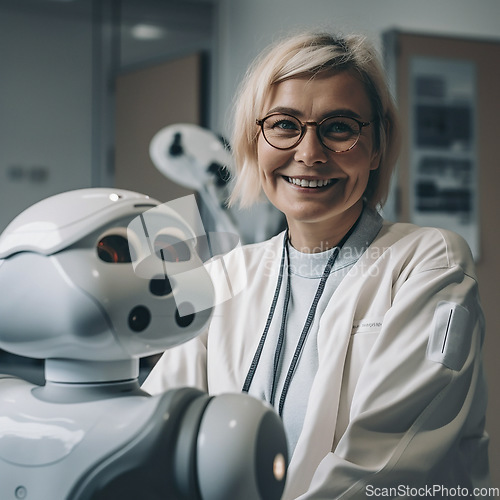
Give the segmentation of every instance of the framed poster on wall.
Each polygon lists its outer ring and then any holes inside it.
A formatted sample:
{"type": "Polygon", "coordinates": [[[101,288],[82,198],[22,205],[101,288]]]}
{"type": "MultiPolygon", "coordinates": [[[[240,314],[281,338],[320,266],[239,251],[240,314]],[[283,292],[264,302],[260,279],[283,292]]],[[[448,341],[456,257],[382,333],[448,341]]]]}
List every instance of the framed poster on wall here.
{"type": "Polygon", "coordinates": [[[441,227],[457,232],[468,242],[475,259],[479,261],[481,250],[479,172],[479,149],[478,114],[479,102],[477,49],[475,43],[457,39],[408,33],[392,30],[384,34],[385,62],[401,116],[402,142],[402,151],[388,206],[388,215],[396,220],[411,222],[421,226],[441,227]],[[462,50],[469,43],[473,43],[471,50],[462,50]]]}
{"type": "Polygon", "coordinates": [[[409,75],[410,81],[410,128],[409,203],[410,221],[421,226],[434,226],[450,229],[462,235],[468,242],[475,257],[479,255],[478,200],[476,129],[476,69],[473,61],[426,56],[415,56],[410,59],[409,75]]]}

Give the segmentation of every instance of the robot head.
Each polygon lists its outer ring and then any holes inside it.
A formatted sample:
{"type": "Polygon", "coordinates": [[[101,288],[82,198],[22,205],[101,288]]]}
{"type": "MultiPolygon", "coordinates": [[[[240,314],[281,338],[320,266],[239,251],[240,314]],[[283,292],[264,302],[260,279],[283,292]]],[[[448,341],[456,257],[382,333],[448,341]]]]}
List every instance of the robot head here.
{"type": "MultiPolygon", "coordinates": [[[[146,196],[128,191],[99,188],[72,191],[51,197],[30,207],[11,222],[0,238],[0,348],[26,357],[100,362],[109,362],[135,359],[160,352],[195,337],[209,320],[214,302],[214,292],[212,282],[197,253],[196,238],[201,230],[195,229],[168,204],[162,204],[146,196]]],[[[190,205],[191,213],[197,214],[195,197],[187,197],[180,206],[190,205]]]]}

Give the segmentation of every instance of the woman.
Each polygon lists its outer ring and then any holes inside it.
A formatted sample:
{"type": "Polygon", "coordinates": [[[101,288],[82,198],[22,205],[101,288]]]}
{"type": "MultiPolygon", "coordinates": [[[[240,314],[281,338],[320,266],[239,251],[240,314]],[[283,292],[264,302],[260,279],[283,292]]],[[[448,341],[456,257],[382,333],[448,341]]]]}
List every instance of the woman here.
{"type": "Polygon", "coordinates": [[[243,390],[272,404],[282,417],[288,437],[291,459],[284,498],[364,498],[368,496],[424,496],[430,490],[439,498],[457,495],[451,488],[472,488],[488,484],[487,439],[484,429],[486,394],[481,357],[483,321],[471,255],[464,240],[449,231],[384,222],[376,210],[385,200],[398,147],[396,113],[380,65],[371,46],[360,36],[335,37],[324,34],[303,34],[281,42],[258,60],[247,75],[237,102],[234,147],[237,165],[232,200],[248,207],[263,194],[287,217],[288,230],[268,241],[243,248],[244,266],[230,255],[226,258],[229,276],[247,276],[245,290],[218,306],[207,332],[185,345],[165,353],[143,386],[152,393],[181,385],[195,385],[212,393],[243,390]]]}

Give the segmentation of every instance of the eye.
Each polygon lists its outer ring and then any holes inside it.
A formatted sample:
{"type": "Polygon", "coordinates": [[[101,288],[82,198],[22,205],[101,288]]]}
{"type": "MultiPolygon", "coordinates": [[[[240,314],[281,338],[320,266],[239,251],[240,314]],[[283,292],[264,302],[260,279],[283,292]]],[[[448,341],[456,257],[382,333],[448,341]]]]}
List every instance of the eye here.
{"type": "Polygon", "coordinates": [[[100,239],[97,244],[97,249],[98,257],[105,262],[110,263],[129,263],[136,259],[131,250],[128,239],[121,235],[109,234],[100,239]]]}
{"type": "Polygon", "coordinates": [[[299,122],[292,117],[285,115],[272,115],[265,119],[264,124],[265,129],[266,133],[274,134],[279,135],[295,135],[300,134],[301,126],[299,122]]]}
{"type": "Polygon", "coordinates": [[[328,119],[321,125],[321,129],[320,131],[323,137],[335,139],[346,139],[359,134],[360,128],[356,121],[347,117],[333,117],[328,119]]]}
{"type": "Polygon", "coordinates": [[[286,119],[284,119],[277,122],[273,125],[273,128],[276,128],[284,130],[297,130],[298,128],[296,122],[295,124],[292,120],[286,119]]]}
{"type": "Polygon", "coordinates": [[[190,260],[191,256],[191,252],[189,247],[186,242],[170,234],[159,234],[154,241],[154,250],[156,255],[162,260],[166,262],[185,262],[190,260]]]}

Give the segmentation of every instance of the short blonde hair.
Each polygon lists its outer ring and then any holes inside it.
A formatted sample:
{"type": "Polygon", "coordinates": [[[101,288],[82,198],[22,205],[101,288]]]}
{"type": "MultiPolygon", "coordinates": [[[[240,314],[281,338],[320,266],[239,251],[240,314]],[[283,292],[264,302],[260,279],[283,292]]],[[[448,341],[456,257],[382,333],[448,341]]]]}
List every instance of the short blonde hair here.
{"type": "Polygon", "coordinates": [[[257,149],[257,142],[260,130],[255,121],[262,118],[266,101],[273,85],[290,78],[308,76],[312,77],[324,71],[353,71],[364,84],[373,109],[374,134],[375,146],[380,156],[379,168],[371,171],[369,180],[364,195],[368,205],[374,208],[383,205],[387,198],[391,176],[399,151],[399,139],[397,117],[394,103],[387,84],[384,71],[374,48],[365,37],[358,35],[338,37],[325,33],[303,33],[284,40],[272,46],[258,57],[250,67],[237,95],[234,117],[234,131],[232,140],[235,162],[232,173],[233,187],[229,202],[231,206],[239,201],[241,207],[249,207],[262,197],[262,189],[258,170],[257,149]]]}

